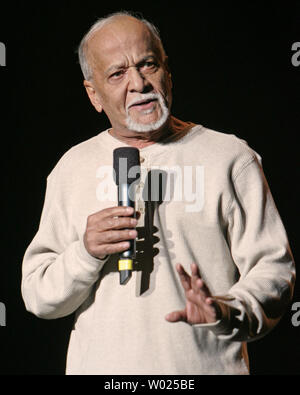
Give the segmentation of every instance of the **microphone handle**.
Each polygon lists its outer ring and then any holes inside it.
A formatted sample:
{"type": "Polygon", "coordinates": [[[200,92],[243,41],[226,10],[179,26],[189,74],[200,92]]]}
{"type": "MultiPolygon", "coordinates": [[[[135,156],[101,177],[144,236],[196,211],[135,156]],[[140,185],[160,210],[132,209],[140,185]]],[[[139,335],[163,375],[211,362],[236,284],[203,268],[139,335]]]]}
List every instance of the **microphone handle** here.
{"type": "MultiPolygon", "coordinates": [[[[128,249],[124,251],[119,254],[118,268],[120,275],[120,284],[125,285],[131,277],[133,266],[133,258],[135,257],[136,247],[136,240],[134,239],[129,240],[130,245],[128,249]]],[[[130,184],[120,184],[118,188],[118,206],[131,207],[135,208],[135,201],[130,200],[130,192],[129,194],[130,184]]],[[[135,210],[133,216],[135,218],[135,210]]]]}

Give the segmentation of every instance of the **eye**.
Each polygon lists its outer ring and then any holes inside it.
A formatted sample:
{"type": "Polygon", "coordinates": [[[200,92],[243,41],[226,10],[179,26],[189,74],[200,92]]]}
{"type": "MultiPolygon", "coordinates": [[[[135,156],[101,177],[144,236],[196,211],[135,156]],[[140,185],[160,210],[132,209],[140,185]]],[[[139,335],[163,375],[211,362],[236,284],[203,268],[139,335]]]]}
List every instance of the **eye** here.
{"type": "Polygon", "coordinates": [[[122,79],[125,73],[125,70],[120,70],[118,71],[117,71],[110,75],[109,78],[112,81],[118,82],[117,81],[122,79]]]}
{"type": "Polygon", "coordinates": [[[142,72],[154,72],[157,68],[158,66],[156,62],[152,61],[146,61],[141,64],[140,68],[142,72]]]}

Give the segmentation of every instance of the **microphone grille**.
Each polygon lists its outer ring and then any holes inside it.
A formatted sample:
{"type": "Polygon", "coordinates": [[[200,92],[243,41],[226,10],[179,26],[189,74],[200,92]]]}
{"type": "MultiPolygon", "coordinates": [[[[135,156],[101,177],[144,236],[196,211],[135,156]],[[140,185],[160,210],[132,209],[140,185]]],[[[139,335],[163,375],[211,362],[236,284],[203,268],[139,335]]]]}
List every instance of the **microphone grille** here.
{"type": "Polygon", "coordinates": [[[140,178],[140,159],[139,150],[134,147],[121,147],[113,150],[113,161],[114,175],[114,179],[117,185],[123,184],[130,184],[140,178]]]}

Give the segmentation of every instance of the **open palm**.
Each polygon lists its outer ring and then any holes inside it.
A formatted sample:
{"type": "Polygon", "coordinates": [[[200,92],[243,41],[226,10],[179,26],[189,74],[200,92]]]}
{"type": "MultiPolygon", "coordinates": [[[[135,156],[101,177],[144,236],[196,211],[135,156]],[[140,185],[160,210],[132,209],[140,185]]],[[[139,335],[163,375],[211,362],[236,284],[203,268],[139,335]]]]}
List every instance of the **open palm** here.
{"type": "Polygon", "coordinates": [[[219,313],[218,305],[213,299],[206,285],[200,277],[198,268],[196,264],[191,264],[191,269],[192,275],[187,274],[182,265],[178,264],[176,267],[180,280],[185,292],[186,302],[185,310],[175,311],[169,314],[165,317],[168,322],[176,322],[183,321],[192,324],[198,324],[213,323],[218,319],[219,313]]]}

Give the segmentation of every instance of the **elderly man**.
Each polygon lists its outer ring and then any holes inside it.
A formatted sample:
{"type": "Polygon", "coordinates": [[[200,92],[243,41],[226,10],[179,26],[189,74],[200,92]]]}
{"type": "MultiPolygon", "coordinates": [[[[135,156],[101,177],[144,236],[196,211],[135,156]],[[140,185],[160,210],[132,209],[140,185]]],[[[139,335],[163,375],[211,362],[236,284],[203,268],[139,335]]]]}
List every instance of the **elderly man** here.
{"type": "Polygon", "coordinates": [[[68,351],[66,374],[249,374],[249,368],[246,343],[267,334],[280,319],[292,297],[295,275],[295,269],[286,234],[262,171],[259,156],[237,137],[213,131],[200,125],[180,121],[170,114],[172,99],[172,83],[166,55],[156,28],[148,22],[125,13],[116,13],[98,21],[83,38],[79,50],[80,62],[85,79],[84,85],[91,102],[98,112],[105,111],[112,128],[68,150],[48,177],[46,197],[39,230],[25,253],[23,265],[22,291],[26,308],[39,317],[52,319],[76,313],[68,351]],[[141,177],[136,200],[139,217],[133,218],[133,208],[117,207],[116,186],[103,169],[111,168],[114,148],[134,146],[140,150],[142,174],[163,168],[167,182],[173,181],[169,197],[163,196],[159,202],[152,204],[144,196],[146,180],[141,177]],[[117,253],[127,250],[131,239],[137,239],[137,253],[132,276],[126,286],[118,283],[117,253]]]}

